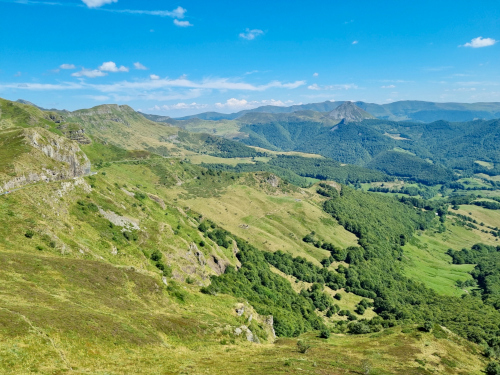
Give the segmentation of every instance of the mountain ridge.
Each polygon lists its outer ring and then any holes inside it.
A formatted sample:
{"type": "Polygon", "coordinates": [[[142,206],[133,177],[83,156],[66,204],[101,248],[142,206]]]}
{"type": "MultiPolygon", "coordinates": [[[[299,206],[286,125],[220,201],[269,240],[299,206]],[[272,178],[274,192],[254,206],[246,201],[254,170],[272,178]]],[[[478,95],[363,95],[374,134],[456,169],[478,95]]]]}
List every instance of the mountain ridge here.
{"type": "MultiPolygon", "coordinates": [[[[470,103],[448,102],[432,102],[413,100],[407,100],[403,101],[398,101],[386,104],[380,104],[358,101],[354,102],[355,105],[368,112],[377,118],[395,121],[410,121],[431,122],[439,120],[458,121],[468,121],[476,119],[492,119],[500,117],[500,102],[484,102],[470,103]]],[[[289,113],[306,110],[312,110],[320,112],[330,112],[345,102],[342,101],[334,102],[330,101],[323,102],[295,105],[287,107],[275,106],[264,106],[248,110],[227,114],[215,112],[208,112],[176,118],[176,120],[187,120],[195,118],[214,121],[219,120],[232,120],[237,119],[250,112],[271,113],[289,113]]]]}

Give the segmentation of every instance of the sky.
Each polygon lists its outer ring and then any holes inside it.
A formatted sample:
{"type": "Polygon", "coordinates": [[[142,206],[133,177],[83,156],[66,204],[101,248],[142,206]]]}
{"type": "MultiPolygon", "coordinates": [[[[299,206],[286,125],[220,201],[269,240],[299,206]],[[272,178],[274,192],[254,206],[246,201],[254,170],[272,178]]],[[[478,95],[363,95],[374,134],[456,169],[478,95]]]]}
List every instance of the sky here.
{"type": "Polygon", "coordinates": [[[25,99],[45,108],[74,110],[104,104],[126,104],[141,112],[177,117],[208,111],[229,113],[265,105],[287,106],[296,104],[346,100],[361,101],[383,104],[401,100],[418,100],[442,102],[500,102],[500,5],[499,1],[429,0],[363,0],[339,1],[255,0],[250,2],[185,0],[0,0],[0,97],[11,100],[25,99]]]}

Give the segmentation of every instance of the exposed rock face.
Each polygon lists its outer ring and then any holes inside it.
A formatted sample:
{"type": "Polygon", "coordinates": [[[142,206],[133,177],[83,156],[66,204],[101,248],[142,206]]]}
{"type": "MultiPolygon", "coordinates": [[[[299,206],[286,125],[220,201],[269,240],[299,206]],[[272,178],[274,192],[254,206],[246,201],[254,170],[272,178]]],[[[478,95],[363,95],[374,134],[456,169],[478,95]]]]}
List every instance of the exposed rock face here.
{"type": "Polygon", "coordinates": [[[258,337],[252,333],[252,332],[247,326],[243,325],[242,326],[235,329],[234,334],[237,336],[241,335],[243,333],[246,335],[247,341],[256,343],[260,343],[260,341],[258,337]]]}
{"type": "Polygon", "coordinates": [[[73,140],[79,143],[80,144],[89,144],[92,142],[91,141],[85,134],[85,130],[83,129],[78,129],[80,130],[70,131],[69,132],[68,137],[72,140],[73,140]]]}
{"type": "Polygon", "coordinates": [[[279,185],[279,179],[278,177],[274,175],[270,175],[266,182],[273,187],[278,187],[279,185]]]}
{"type": "MultiPolygon", "coordinates": [[[[22,135],[26,144],[32,148],[31,152],[33,156],[41,159],[47,157],[61,163],[56,169],[44,167],[42,162],[38,165],[33,165],[31,171],[23,170],[22,175],[7,179],[3,179],[4,183],[0,184],[0,192],[11,190],[17,187],[42,181],[48,182],[72,178],[81,177],[90,174],[90,162],[86,155],[81,151],[77,143],[40,128],[24,129],[22,135]]],[[[15,158],[11,163],[16,164],[15,158]]]]}
{"type": "Polygon", "coordinates": [[[273,338],[276,338],[276,335],[274,327],[274,320],[273,315],[269,315],[265,320],[265,322],[270,328],[272,332],[273,336],[273,338]]]}
{"type": "Polygon", "coordinates": [[[223,274],[225,272],[226,268],[229,264],[226,260],[217,258],[214,254],[209,258],[208,265],[219,275],[223,274]]]}
{"type": "Polygon", "coordinates": [[[357,122],[361,121],[365,119],[375,119],[375,117],[362,109],[358,107],[350,101],[346,101],[330,113],[329,116],[334,119],[341,120],[345,123],[352,122],[357,122]]]}
{"type": "Polygon", "coordinates": [[[127,217],[121,216],[111,211],[105,211],[99,206],[99,213],[113,224],[124,228],[124,230],[140,230],[139,224],[139,220],[127,217]]]}
{"type": "Polygon", "coordinates": [[[75,177],[79,177],[90,173],[90,162],[85,154],[80,149],[76,143],[68,141],[61,137],[52,134],[48,132],[42,135],[43,130],[34,128],[36,129],[26,129],[25,134],[26,138],[31,146],[41,151],[49,157],[55,160],[66,163],[70,166],[67,172],[67,178],[75,177]]]}

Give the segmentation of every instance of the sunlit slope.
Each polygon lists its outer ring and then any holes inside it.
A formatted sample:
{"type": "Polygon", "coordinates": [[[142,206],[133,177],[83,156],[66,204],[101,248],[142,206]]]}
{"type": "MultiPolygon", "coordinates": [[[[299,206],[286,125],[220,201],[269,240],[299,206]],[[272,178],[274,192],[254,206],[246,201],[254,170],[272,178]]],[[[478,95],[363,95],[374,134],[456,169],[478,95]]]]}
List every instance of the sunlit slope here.
{"type": "Polygon", "coordinates": [[[177,194],[180,203],[212,219],[226,229],[262,249],[270,251],[282,250],[290,253],[294,256],[303,256],[318,263],[330,254],[326,251],[315,247],[302,241],[303,236],[314,231],[319,238],[343,248],[357,245],[357,238],[351,233],[347,231],[332,218],[322,210],[322,199],[312,190],[299,189],[290,185],[284,185],[283,181],[270,174],[262,174],[254,175],[250,173],[245,181],[230,184],[221,191],[213,194],[209,192],[210,188],[202,185],[196,186],[196,181],[189,185],[176,187],[173,192],[177,194]],[[271,183],[277,183],[278,187],[273,187],[271,183]],[[197,194],[195,189],[199,189],[201,194],[197,194]]]}
{"type": "Polygon", "coordinates": [[[491,245],[499,245],[498,238],[493,236],[487,227],[494,228],[500,226],[500,212],[473,205],[461,205],[458,210],[449,209],[453,213],[457,213],[477,221],[476,228],[465,226],[461,220],[455,216],[448,215],[444,226],[445,230],[439,228],[437,222],[434,227],[416,235],[404,246],[405,254],[404,259],[406,275],[423,282],[428,286],[443,294],[459,296],[463,294],[465,290],[456,286],[456,280],[464,281],[472,279],[469,273],[475,266],[468,264],[456,265],[452,264],[452,258],[446,254],[448,249],[459,250],[470,247],[475,244],[480,243],[491,245]],[[487,229],[487,233],[482,231],[487,229]]]}
{"type": "Polygon", "coordinates": [[[173,146],[172,140],[176,138],[179,129],[166,125],[153,122],[148,120],[128,106],[108,105],[102,105],[93,108],[75,111],[65,115],[65,120],[78,123],[84,128],[87,133],[108,143],[114,145],[130,150],[135,149],[155,149],[167,153],[173,146]]]}

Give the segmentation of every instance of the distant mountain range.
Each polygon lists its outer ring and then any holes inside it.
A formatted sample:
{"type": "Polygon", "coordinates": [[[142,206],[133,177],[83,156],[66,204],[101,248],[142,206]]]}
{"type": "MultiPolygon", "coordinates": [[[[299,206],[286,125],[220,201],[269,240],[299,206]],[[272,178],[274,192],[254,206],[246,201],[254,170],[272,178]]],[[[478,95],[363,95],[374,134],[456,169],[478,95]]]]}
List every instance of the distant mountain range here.
{"type": "MultiPolygon", "coordinates": [[[[358,101],[353,103],[370,114],[380,119],[384,119],[394,121],[408,121],[431,122],[441,120],[457,122],[479,119],[483,119],[487,120],[491,119],[500,118],[500,103],[443,103],[419,101],[399,101],[383,105],[358,101]]],[[[263,113],[290,113],[308,110],[319,112],[331,112],[344,103],[343,101],[336,102],[326,101],[324,102],[290,106],[289,107],[271,106],[264,106],[249,110],[245,110],[230,114],[226,114],[214,112],[207,112],[185,117],[177,118],[177,120],[189,120],[195,118],[214,121],[221,120],[232,120],[242,118],[245,114],[254,112],[263,113]]]]}

